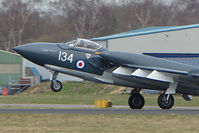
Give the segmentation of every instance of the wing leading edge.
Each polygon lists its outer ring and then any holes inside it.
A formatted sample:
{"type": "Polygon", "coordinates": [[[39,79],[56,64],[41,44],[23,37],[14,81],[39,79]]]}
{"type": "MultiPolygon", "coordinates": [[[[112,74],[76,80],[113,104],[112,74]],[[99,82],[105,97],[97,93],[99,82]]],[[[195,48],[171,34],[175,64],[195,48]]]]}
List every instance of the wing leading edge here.
{"type": "MultiPolygon", "coordinates": [[[[152,71],[156,70],[156,71],[165,73],[176,74],[187,76],[194,78],[198,78],[199,76],[199,68],[194,66],[188,65],[181,63],[176,62],[158,58],[140,54],[125,53],[121,52],[111,51],[105,51],[107,52],[100,53],[100,56],[116,65],[116,66],[120,66],[133,69],[141,69],[142,71],[152,71]]],[[[143,72],[141,73],[145,74],[143,72]]]]}
{"type": "Polygon", "coordinates": [[[187,71],[183,71],[171,69],[161,68],[153,67],[143,66],[137,65],[127,64],[123,64],[125,65],[121,65],[128,68],[137,69],[147,70],[152,71],[156,70],[156,71],[168,73],[175,74],[183,75],[187,76],[186,75],[190,77],[197,78],[199,77],[199,71],[197,70],[192,70],[188,72],[187,71]]]}
{"type": "Polygon", "coordinates": [[[169,75],[167,75],[162,72],[158,71],[154,69],[148,70],[150,69],[144,69],[140,67],[138,68],[139,67],[135,68],[135,66],[132,70],[132,68],[120,66],[121,67],[119,67],[113,71],[113,74],[117,74],[125,76],[136,77],[152,80],[164,82],[168,82],[170,83],[174,82],[173,77],[169,75]]]}

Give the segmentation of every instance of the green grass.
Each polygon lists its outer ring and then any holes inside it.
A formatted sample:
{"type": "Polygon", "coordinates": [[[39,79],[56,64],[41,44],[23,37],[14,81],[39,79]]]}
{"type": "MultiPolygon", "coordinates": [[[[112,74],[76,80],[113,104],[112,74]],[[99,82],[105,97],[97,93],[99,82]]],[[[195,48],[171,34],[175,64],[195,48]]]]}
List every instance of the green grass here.
{"type": "MultiPolygon", "coordinates": [[[[161,132],[168,133],[198,133],[199,129],[199,115],[183,115],[171,114],[153,115],[119,114],[111,114],[107,115],[99,114],[36,114],[22,114],[0,113],[0,132],[7,133],[13,133],[17,132],[22,133],[63,133],[67,132],[72,133],[114,133],[112,132],[121,133],[163,133],[161,132]]],[[[49,83],[43,83],[39,85],[30,88],[22,94],[18,95],[10,96],[0,96],[0,103],[29,103],[52,104],[93,104],[95,98],[110,98],[113,104],[122,105],[127,105],[127,102],[129,95],[127,94],[118,93],[121,87],[115,86],[98,84],[87,82],[66,82],[62,91],[57,93],[50,91],[49,87],[49,83]]],[[[180,96],[175,96],[176,106],[199,106],[199,98],[194,97],[193,101],[189,102],[184,101],[180,96]]],[[[157,102],[158,95],[151,95],[143,93],[147,105],[157,105],[156,100],[157,102]]]]}
{"type": "MultiPolygon", "coordinates": [[[[122,88],[122,87],[110,85],[100,84],[89,82],[66,82],[64,83],[63,84],[63,90],[60,92],[55,93],[50,90],[49,83],[43,83],[36,86],[31,87],[22,94],[18,95],[8,96],[0,96],[0,103],[8,103],[12,104],[13,103],[22,104],[22,103],[26,104],[30,103],[35,104],[93,104],[95,99],[99,99],[104,98],[109,99],[112,101],[113,105],[128,105],[127,103],[129,95],[128,94],[120,93],[119,92],[122,88]]],[[[192,101],[190,102],[184,101],[181,97],[176,95],[175,98],[175,106],[192,106],[199,107],[199,97],[194,97],[192,101]]],[[[143,93],[143,95],[145,98],[145,105],[148,106],[157,106],[157,99],[159,95],[155,94],[156,95],[151,95],[143,93]]]]}
{"type": "Polygon", "coordinates": [[[80,115],[58,114],[0,114],[0,127],[1,131],[0,132],[9,133],[17,132],[22,133],[67,133],[65,132],[74,133],[115,133],[113,132],[120,133],[167,133],[198,133],[199,129],[199,115],[176,115],[172,114],[156,115],[132,115],[134,114],[126,115],[104,115],[100,114],[94,115],[78,114],[80,115]]]}

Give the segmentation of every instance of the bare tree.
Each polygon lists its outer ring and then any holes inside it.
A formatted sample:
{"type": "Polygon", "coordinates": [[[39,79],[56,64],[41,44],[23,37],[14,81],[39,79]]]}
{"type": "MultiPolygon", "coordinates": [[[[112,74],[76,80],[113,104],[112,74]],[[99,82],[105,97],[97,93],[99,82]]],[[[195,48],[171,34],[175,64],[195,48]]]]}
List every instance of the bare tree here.
{"type": "Polygon", "coordinates": [[[140,23],[142,27],[145,27],[150,20],[151,18],[151,12],[153,4],[153,0],[144,0],[144,2],[137,2],[135,9],[135,14],[140,23]]]}
{"type": "Polygon", "coordinates": [[[77,37],[84,37],[88,38],[98,36],[102,34],[102,32],[106,34],[108,31],[109,33],[114,30],[112,30],[114,26],[113,22],[114,22],[113,16],[111,15],[109,10],[107,6],[105,6],[103,2],[99,0],[87,1],[89,0],[73,0],[69,1],[64,1],[63,0],[62,5],[66,5],[65,6],[63,9],[65,13],[63,13],[65,16],[65,23],[67,23],[71,30],[73,30],[77,37]]]}
{"type": "Polygon", "coordinates": [[[7,26],[7,36],[4,36],[4,42],[5,50],[10,50],[12,46],[13,47],[21,44],[23,39],[23,34],[25,29],[25,25],[26,25],[30,17],[33,13],[34,11],[34,7],[35,1],[30,0],[26,1],[28,3],[23,2],[20,0],[3,0],[2,3],[3,9],[5,13],[6,11],[7,16],[4,21],[6,21],[7,22],[5,26],[7,26]]]}
{"type": "MultiPolygon", "coordinates": [[[[61,41],[67,41],[77,37],[89,38],[108,35],[149,26],[155,26],[166,25],[168,26],[190,24],[199,22],[199,0],[182,0],[178,1],[174,0],[172,3],[168,4],[159,0],[143,0],[131,1],[123,0],[119,1],[119,4],[113,0],[114,3],[107,3],[103,0],[61,0],[51,1],[48,7],[50,9],[42,10],[36,10],[35,7],[42,6],[37,3],[43,0],[1,0],[0,17],[0,49],[11,50],[12,47],[28,42],[41,41],[50,41],[54,42],[61,41]]],[[[49,1],[43,1],[47,5],[49,1]]]]}

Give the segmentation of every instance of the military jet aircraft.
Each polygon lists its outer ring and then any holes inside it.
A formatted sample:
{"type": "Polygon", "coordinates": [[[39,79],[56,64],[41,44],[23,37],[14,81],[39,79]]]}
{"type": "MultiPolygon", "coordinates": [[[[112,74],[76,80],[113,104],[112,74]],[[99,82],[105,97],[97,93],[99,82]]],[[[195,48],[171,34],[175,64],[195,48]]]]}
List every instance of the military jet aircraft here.
{"type": "Polygon", "coordinates": [[[82,79],[101,83],[111,84],[135,88],[131,91],[128,103],[131,109],[140,109],[144,106],[145,102],[144,97],[140,94],[140,90],[143,89],[159,90],[163,92],[158,98],[158,104],[160,108],[165,109],[169,109],[173,107],[174,101],[173,94],[180,94],[184,99],[188,101],[192,99],[191,95],[199,96],[199,67],[192,66],[163,59],[141,54],[130,53],[114,51],[110,51],[95,42],[89,40],[78,38],[78,39],[65,43],[33,43],[27,44],[13,48],[16,52],[32,62],[44,67],[48,69],[52,72],[51,81],[51,87],[52,91],[57,92],[62,89],[62,83],[57,80],[58,73],[62,73],[78,77],[82,79]]]}

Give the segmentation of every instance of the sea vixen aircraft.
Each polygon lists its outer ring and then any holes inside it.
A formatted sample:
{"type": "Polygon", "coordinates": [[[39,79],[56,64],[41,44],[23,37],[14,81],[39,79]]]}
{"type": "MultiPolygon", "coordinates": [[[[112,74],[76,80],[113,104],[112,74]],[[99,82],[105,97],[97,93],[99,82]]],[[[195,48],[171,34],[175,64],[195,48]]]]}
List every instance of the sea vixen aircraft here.
{"type": "Polygon", "coordinates": [[[199,67],[184,64],[163,59],[141,54],[130,53],[124,52],[114,51],[110,51],[95,42],[89,40],[78,38],[78,39],[65,43],[33,43],[27,44],[13,48],[15,51],[30,61],[48,69],[52,71],[51,82],[51,89],[55,92],[59,92],[62,88],[62,84],[57,78],[58,73],[62,73],[78,77],[87,80],[95,82],[118,85],[123,86],[135,88],[131,92],[128,102],[130,108],[135,109],[140,109],[144,106],[145,102],[144,97],[140,94],[140,90],[143,89],[159,90],[163,92],[158,99],[158,104],[160,108],[165,109],[169,109],[173,107],[174,103],[174,99],[173,94],[179,94],[186,100],[190,100],[193,98],[189,95],[199,95],[199,67]]]}

